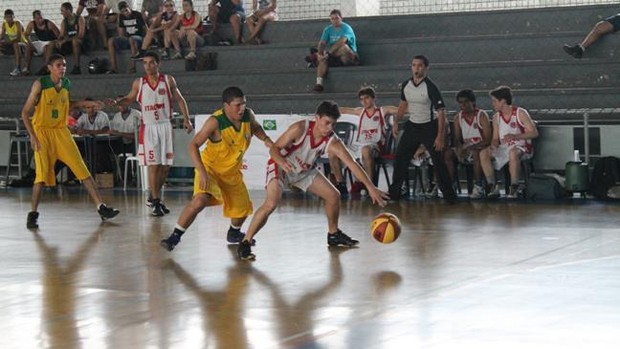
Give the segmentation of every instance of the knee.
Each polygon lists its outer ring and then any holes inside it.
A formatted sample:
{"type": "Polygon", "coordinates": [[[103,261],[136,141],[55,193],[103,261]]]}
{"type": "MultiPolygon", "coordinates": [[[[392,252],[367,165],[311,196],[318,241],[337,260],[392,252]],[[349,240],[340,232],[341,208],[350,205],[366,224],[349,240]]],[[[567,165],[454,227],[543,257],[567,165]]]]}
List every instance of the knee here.
{"type": "Polygon", "coordinates": [[[613,26],[610,22],[606,21],[600,21],[594,26],[593,31],[597,33],[598,34],[604,34],[609,33],[612,29],[613,31],[613,26]]]}
{"type": "Polygon", "coordinates": [[[335,188],[331,188],[333,189],[324,197],[325,203],[327,205],[339,205],[340,200],[341,196],[339,191],[335,188]]]}
{"type": "Polygon", "coordinates": [[[512,148],[509,153],[509,159],[511,163],[519,162],[520,161],[521,153],[517,148],[512,148]]]}

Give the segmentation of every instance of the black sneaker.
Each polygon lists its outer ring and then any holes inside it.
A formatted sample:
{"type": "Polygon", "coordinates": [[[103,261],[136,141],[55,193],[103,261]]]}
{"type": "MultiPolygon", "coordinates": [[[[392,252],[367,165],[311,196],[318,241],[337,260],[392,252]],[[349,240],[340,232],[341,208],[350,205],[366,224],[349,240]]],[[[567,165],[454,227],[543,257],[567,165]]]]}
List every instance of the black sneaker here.
{"type": "Polygon", "coordinates": [[[566,45],[563,46],[563,50],[568,54],[572,56],[577,59],[583,58],[582,57],[584,52],[583,48],[579,45],[577,44],[572,46],[564,44],[566,45]]]}
{"type": "Polygon", "coordinates": [[[163,201],[160,201],[160,205],[162,210],[164,213],[165,214],[169,214],[170,212],[170,211],[164,203],[163,201]]]}
{"type": "Polygon", "coordinates": [[[181,237],[177,234],[173,233],[166,239],[161,240],[160,245],[162,247],[168,251],[172,251],[175,247],[180,241],[181,237]]]}
{"type": "Polygon", "coordinates": [[[359,244],[359,241],[351,238],[340,230],[339,228],[337,232],[332,234],[328,233],[327,240],[328,245],[331,246],[340,246],[351,247],[359,244]]]}
{"type": "MultiPolygon", "coordinates": [[[[245,236],[245,233],[243,233],[239,230],[237,229],[229,228],[228,232],[227,233],[227,242],[230,244],[237,244],[242,242],[245,236]]],[[[255,239],[252,239],[251,244],[252,246],[255,245],[255,239]]]]}
{"type": "Polygon", "coordinates": [[[152,210],[152,216],[159,217],[164,216],[165,213],[164,213],[161,202],[157,199],[155,199],[154,201],[153,199],[152,210]]]}
{"type": "Polygon", "coordinates": [[[345,182],[339,182],[335,184],[336,189],[339,191],[341,196],[345,196],[348,195],[348,190],[345,182]]]}
{"type": "Polygon", "coordinates": [[[251,252],[251,246],[250,242],[246,241],[241,241],[243,242],[239,243],[237,253],[240,259],[243,260],[255,260],[256,256],[251,252]]]}
{"type": "Polygon", "coordinates": [[[104,204],[102,204],[97,210],[103,222],[107,219],[110,219],[114,217],[120,213],[120,211],[111,207],[109,207],[104,204]]]}
{"type": "Polygon", "coordinates": [[[39,213],[35,211],[32,211],[28,213],[27,220],[27,228],[30,229],[38,229],[39,227],[37,220],[38,220],[39,214],[39,213]]]}

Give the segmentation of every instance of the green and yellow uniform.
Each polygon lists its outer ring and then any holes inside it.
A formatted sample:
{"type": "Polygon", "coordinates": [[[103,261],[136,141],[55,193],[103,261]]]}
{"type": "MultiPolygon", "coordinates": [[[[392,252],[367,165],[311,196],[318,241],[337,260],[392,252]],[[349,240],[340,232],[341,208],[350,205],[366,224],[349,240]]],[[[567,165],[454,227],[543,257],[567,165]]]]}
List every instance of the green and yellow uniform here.
{"type": "Polygon", "coordinates": [[[40,142],[40,149],[34,153],[36,174],[35,183],[43,182],[48,186],[54,186],[56,182],[54,167],[58,159],[67,165],[79,180],[83,180],[91,176],[84,162],[73,138],[66,124],[70,103],[70,80],[62,78],[61,87],[57,90],[50,76],[40,77],[41,92],[36,105],[32,121],[34,132],[40,142]]]}
{"type": "Polygon", "coordinates": [[[253,209],[247,188],[243,180],[242,171],[243,157],[250,144],[252,134],[250,120],[250,112],[247,108],[241,120],[240,128],[236,128],[226,115],[223,109],[218,109],[210,116],[217,120],[221,140],[216,142],[207,140],[205,149],[201,152],[201,159],[209,177],[207,189],[202,191],[199,187],[200,179],[198,171],[195,172],[194,187],[194,195],[203,194],[209,194],[211,198],[210,205],[224,204],[223,211],[225,217],[232,218],[246,217],[252,213],[253,209]]]}

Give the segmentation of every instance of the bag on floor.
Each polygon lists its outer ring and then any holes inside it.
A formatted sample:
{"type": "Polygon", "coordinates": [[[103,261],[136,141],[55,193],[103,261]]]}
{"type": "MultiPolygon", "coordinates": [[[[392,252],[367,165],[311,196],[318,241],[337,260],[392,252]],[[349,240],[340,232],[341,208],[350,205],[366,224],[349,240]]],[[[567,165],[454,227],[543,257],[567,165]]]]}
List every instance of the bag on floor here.
{"type": "Polygon", "coordinates": [[[611,156],[609,157],[604,157],[600,159],[595,163],[590,184],[591,194],[597,198],[602,200],[611,199],[608,195],[608,190],[616,185],[620,184],[620,159],[611,156]]]}
{"type": "Polygon", "coordinates": [[[546,174],[532,174],[529,178],[526,193],[528,198],[534,200],[554,200],[563,198],[567,196],[567,192],[563,187],[560,182],[555,176],[546,174]]]}

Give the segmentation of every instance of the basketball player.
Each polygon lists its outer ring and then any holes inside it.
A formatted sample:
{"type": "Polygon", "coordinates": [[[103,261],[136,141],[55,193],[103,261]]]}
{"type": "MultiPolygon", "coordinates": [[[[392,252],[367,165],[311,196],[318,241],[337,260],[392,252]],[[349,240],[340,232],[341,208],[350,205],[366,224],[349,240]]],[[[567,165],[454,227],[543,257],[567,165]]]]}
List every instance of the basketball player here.
{"type": "Polygon", "coordinates": [[[253,236],[264,226],[269,216],[278,205],[281,199],[283,188],[288,185],[310,192],[322,198],[325,202],[325,211],[328,223],[327,242],[329,246],[342,246],[351,247],[356,245],[360,242],[353,239],[341,231],[338,226],[340,203],[340,196],[338,190],[314,166],[318,157],[324,153],[332,153],[346,165],[352,172],[368,189],[373,202],[383,207],[389,197],[375,186],[363,169],[352,157],[342,142],[332,131],[340,115],[337,103],[330,101],[324,101],[317,108],[314,120],[302,120],[294,123],[282,134],[271,148],[267,167],[266,190],[266,198],[263,204],[256,212],[251,222],[246,235],[238,248],[238,256],[243,260],[251,260],[256,257],[251,251],[251,244],[253,236]]]}
{"type": "Polygon", "coordinates": [[[50,74],[35,80],[21,114],[25,126],[28,132],[34,153],[36,177],[34,181],[31,208],[27,218],[27,229],[38,229],[38,207],[42,192],[43,185],[54,186],[56,182],[54,167],[58,159],[68,166],[75,175],[82,183],[97,206],[97,210],[102,220],[115,217],[119,211],[104,204],[98,192],[94,181],[86,166],[67,126],[67,117],[71,107],[87,107],[93,104],[101,105],[101,102],[88,101],[70,102],[70,94],[71,82],[65,77],[66,69],[66,62],[64,56],[57,54],[52,54],[47,64],[50,74]]]}
{"type": "Polygon", "coordinates": [[[189,146],[190,155],[195,166],[194,193],[192,200],[183,210],[172,233],[168,238],[161,241],[161,246],[171,252],[179,242],[181,237],[193,222],[195,218],[205,207],[222,204],[224,215],[232,220],[227,235],[227,242],[232,243],[239,243],[245,235],[239,231],[247,217],[253,210],[248,191],[243,180],[241,169],[243,156],[250,144],[251,137],[255,136],[269,148],[273,146],[273,142],[266,134],[255,118],[254,112],[246,106],[246,100],[242,91],[237,87],[229,87],[224,90],[222,95],[223,107],[215,111],[196,134],[189,146]],[[199,150],[205,144],[204,150],[199,150]]]}
{"type": "Polygon", "coordinates": [[[473,91],[469,89],[458,91],[456,97],[460,110],[455,117],[454,122],[454,129],[455,151],[460,163],[473,164],[473,172],[475,184],[472,193],[469,193],[471,199],[480,199],[484,194],[482,183],[482,170],[480,162],[480,151],[490,145],[492,133],[488,115],[484,110],[479,109],[476,105],[476,97],[473,91]]]}
{"type": "MultiPolygon", "coordinates": [[[[353,108],[341,107],[339,109],[342,114],[359,115],[358,130],[352,144],[348,147],[350,151],[355,159],[361,159],[365,171],[368,175],[373,183],[375,183],[374,174],[374,161],[385,142],[386,115],[395,115],[398,109],[396,106],[378,107],[375,102],[375,90],[371,87],[364,87],[358,91],[358,96],[362,107],[353,108]]],[[[332,153],[328,155],[331,170],[336,180],[336,188],[343,194],[347,193],[346,185],[342,173],[340,160],[332,153]]],[[[356,181],[351,188],[351,194],[358,193],[364,188],[360,181],[356,181]]]]}
{"type": "Polygon", "coordinates": [[[146,205],[152,207],[152,215],[158,217],[170,212],[161,200],[161,191],[174,157],[173,148],[172,126],[171,122],[172,116],[173,97],[174,97],[184,117],[183,127],[190,133],[193,129],[189,116],[187,104],[177,86],[175,79],[170,75],[160,73],[159,69],[160,57],[157,53],[147,52],[143,59],[143,64],[146,75],[134,81],[131,90],[127,96],[116,100],[110,100],[111,104],[123,106],[130,106],[135,100],[141,105],[142,119],[140,130],[138,155],[141,165],[148,167],[148,178],[150,189],[150,194],[146,205]]]}

